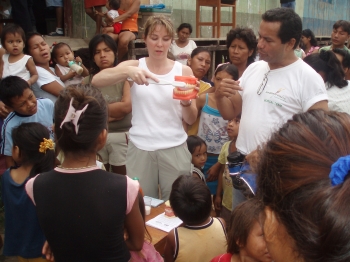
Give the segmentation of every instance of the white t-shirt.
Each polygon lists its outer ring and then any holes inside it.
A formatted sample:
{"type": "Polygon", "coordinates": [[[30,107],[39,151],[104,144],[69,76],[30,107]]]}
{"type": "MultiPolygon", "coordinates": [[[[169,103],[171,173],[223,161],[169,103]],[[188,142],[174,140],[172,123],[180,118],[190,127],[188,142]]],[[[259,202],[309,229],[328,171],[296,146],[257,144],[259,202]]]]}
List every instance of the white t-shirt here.
{"type": "Polygon", "coordinates": [[[347,81],[348,85],[342,88],[339,88],[335,86],[333,86],[327,89],[327,93],[329,98],[328,100],[328,104],[329,110],[331,110],[340,112],[344,112],[350,114],[350,81],[347,81]]]}
{"type": "Polygon", "coordinates": [[[57,99],[57,97],[41,89],[42,86],[51,83],[51,82],[56,81],[63,87],[65,87],[64,83],[60,80],[60,78],[54,75],[53,76],[54,73],[55,75],[53,67],[49,69],[53,72],[53,74],[52,74],[43,68],[38,66],[36,66],[36,67],[38,74],[38,78],[37,82],[32,85],[32,89],[36,97],[39,98],[41,97],[50,99],[54,104],[57,99]]]}
{"type": "MultiPolygon", "coordinates": [[[[116,10],[110,10],[109,9],[108,14],[112,19],[118,18],[116,17],[119,17],[119,12],[116,10]]],[[[121,21],[118,23],[123,23],[121,21]]]]}
{"type": "Polygon", "coordinates": [[[3,60],[3,69],[2,78],[12,75],[17,76],[27,81],[29,80],[31,76],[30,73],[27,68],[26,65],[31,56],[27,55],[25,55],[19,60],[13,63],[8,62],[9,56],[9,54],[4,54],[2,58],[3,60]]]}
{"type": "MultiPolygon", "coordinates": [[[[141,150],[150,151],[175,147],[180,145],[186,142],[187,135],[182,126],[182,109],[179,100],[173,99],[173,86],[169,85],[160,85],[150,84],[147,86],[134,83],[131,88],[132,110],[132,126],[129,132],[130,139],[135,146],[141,150]]],[[[169,81],[173,80],[175,75],[182,75],[182,64],[176,62],[170,72],[164,75],[159,75],[153,74],[160,80],[165,80],[169,81]]],[[[144,57],[139,60],[139,67],[149,71],[144,57]]]]}
{"type": "Polygon", "coordinates": [[[269,139],[271,134],[275,131],[295,114],[305,112],[316,103],[328,99],[327,92],[323,81],[319,74],[315,72],[312,68],[300,59],[285,67],[273,70],[270,70],[267,62],[263,61],[259,61],[252,64],[247,68],[240,79],[240,86],[244,89],[240,93],[242,97],[242,112],[238,136],[236,146],[239,151],[244,154],[248,154],[253,151],[269,139]],[[263,81],[264,77],[268,71],[266,86],[260,95],[257,94],[259,87],[263,81]]]}
{"type": "Polygon", "coordinates": [[[176,61],[177,61],[185,65],[187,64],[187,61],[190,57],[193,50],[194,49],[198,46],[196,44],[193,40],[189,40],[189,43],[184,47],[178,47],[175,42],[176,41],[173,41],[170,47],[170,50],[169,50],[174,56],[176,61]]]}

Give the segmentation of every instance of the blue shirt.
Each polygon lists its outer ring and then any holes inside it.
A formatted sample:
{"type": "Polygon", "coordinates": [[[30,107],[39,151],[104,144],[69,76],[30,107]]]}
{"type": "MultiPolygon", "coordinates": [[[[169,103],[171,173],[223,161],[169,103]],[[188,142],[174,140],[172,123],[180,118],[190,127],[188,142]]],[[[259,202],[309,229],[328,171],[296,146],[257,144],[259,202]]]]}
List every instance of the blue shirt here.
{"type": "Polygon", "coordinates": [[[14,182],[10,174],[11,169],[7,169],[1,178],[2,190],[2,197],[5,209],[5,238],[3,254],[6,256],[20,256],[26,258],[37,258],[42,256],[41,251],[46,238],[39,225],[35,207],[25,190],[25,185],[28,179],[26,179],[21,185],[14,182]]]}
{"type": "Polygon", "coordinates": [[[52,127],[53,123],[53,115],[54,105],[52,101],[44,98],[45,99],[37,99],[37,112],[33,115],[29,116],[21,115],[15,112],[11,112],[4,121],[2,128],[1,137],[2,138],[0,146],[0,153],[7,156],[12,156],[12,149],[13,145],[12,136],[12,129],[18,126],[23,123],[34,122],[40,123],[47,127],[50,132],[52,139],[53,137],[52,127]]]}

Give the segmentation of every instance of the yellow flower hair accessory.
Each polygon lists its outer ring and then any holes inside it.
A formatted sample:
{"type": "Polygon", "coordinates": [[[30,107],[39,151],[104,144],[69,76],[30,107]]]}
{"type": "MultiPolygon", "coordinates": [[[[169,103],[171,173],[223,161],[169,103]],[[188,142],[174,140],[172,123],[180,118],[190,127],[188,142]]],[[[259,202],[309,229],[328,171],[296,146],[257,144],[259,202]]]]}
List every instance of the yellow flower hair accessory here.
{"type": "Polygon", "coordinates": [[[44,153],[49,149],[50,150],[54,150],[54,145],[55,145],[53,141],[51,140],[53,139],[48,139],[44,138],[44,141],[40,143],[39,150],[39,152],[44,153]]]}

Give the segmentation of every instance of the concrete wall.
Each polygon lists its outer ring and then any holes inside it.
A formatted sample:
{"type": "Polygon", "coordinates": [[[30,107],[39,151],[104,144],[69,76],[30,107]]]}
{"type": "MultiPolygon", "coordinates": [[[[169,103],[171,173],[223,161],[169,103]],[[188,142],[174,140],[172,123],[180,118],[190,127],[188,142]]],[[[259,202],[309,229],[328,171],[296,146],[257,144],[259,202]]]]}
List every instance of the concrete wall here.
{"type": "MultiPolygon", "coordinates": [[[[261,19],[261,14],[265,12],[266,10],[280,6],[279,0],[237,0],[236,15],[236,25],[247,26],[252,28],[256,33],[261,19]]],[[[172,6],[173,10],[174,23],[175,27],[184,22],[190,23],[194,29],[192,36],[196,35],[195,23],[196,15],[196,0],[151,0],[150,2],[154,4],[157,3],[163,3],[168,6],[172,6]]],[[[201,21],[211,21],[212,13],[212,8],[208,7],[201,7],[201,21]]],[[[232,14],[231,8],[222,8],[222,22],[230,22],[232,14]]],[[[211,37],[212,33],[212,28],[208,26],[206,27],[202,27],[201,32],[201,37],[211,37]]],[[[230,30],[230,27],[221,27],[221,36],[225,37],[226,33],[230,30]]]]}
{"type": "MultiPolygon", "coordinates": [[[[296,12],[302,17],[304,25],[303,28],[309,28],[314,31],[316,36],[329,36],[331,32],[333,23],[338,19],[350,20],[350,0],[296,0],[296,12]]],[[[261,20],[261,16],[266,10],[280,6],[280,0],[237,0],[237,10],[236,25],[247,26],[251,28],[257,33],[258,28],[261,20]]],[[[195,29],[196,5],[196,0],[149,0],[150,4],[164,3],[167,6],[172,6],[173,11],[172,16],[175,27],[184,22],[191,23],[194,29],[192,37],[196,35],[195,29]]],[[[84,38],[90,38],[94,35],[95,29],[95,24],[93,20],[85,14],[83,0],[71,0],[73,9],[73,37],[84,38]]],[[[201,12],[201,19],[204,21],[210,21],[212,12],[210,7],[202,7],[201,12]]],[[[229,22],[231,18],[231,12],[228,8],[222,10],[222,21],[229,22]]],[[[208,26],[201,29],[201,37],[211,37],[212,28],[208,26]]],[[[221,36],[225,37],[230,27],[221,27],[221,36]]]]}

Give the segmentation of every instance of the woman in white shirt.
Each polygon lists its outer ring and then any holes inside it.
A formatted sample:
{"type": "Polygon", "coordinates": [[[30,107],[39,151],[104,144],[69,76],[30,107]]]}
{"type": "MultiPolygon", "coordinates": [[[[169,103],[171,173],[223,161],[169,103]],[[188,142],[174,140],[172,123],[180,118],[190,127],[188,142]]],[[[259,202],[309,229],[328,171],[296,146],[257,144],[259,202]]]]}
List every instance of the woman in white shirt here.
{"type": "Polygon", "coordinates": [[[326,86],[328,97],[328,105],[329,109],[334,111],[343,112],[350,114],[350,81],[345,80],[345,74],[340,62],[337,58],[335,54],[331,50],[327,51],[323,50],[319,53],[315,53],[305,57],[304,61],[308,64],[318,72],[324,80],[326,86]]]}
{"type": "Polygon", "coordinates": [[[188,76],[193,75],[191,68],[178,62],[166,58],[173,38],[174,30],[171,21],[163,16],[150,16],[144,26],[144,39],[150,56],[136,60],[130,60],[119,63],[116,67],[104,69],[94,76],[91,83],[97,87],[102,87],[128,80],[127,83],[130,87],[132,106],[132,126],[129,132],[128,149],[126,160],[127,175],[132,177],[137,176],[143,191],[145,195],[157,198],[160,190],[162,200],[168,200],[173,182],[182,174],[191,175],[191,154],[187,148],[187,136],[182,125],[182,119],[188,124],[193,124],[198,114],[195,102],[187,99],[181,101],[173,99],[173,89],[171,85],[152,84],[146,79],[150,78],[157,82],[161,80],[172,81],[175,76],[188,76]]]}
{"type": "Polygon", "coordinates": [[[51,100],[55,103],[60,92],[64,87],[64,83],[55,74],[54,69],[50,66],[51,54],[49,45],[46,43],[44,38],[38,33],[33,33],[27,34],[26,47],[26,53],[32,56],[38,73],[38,79],[36,83],[32,85],[33,92],[35,93],[36,97],[40,97],[47,98],[51,100]]]}
{"type": "Polygon", "coordinates": [[[193,49],[197,47],[196,43],[192,40],[189,39],[190,36],[192,32],[192,27],[190,24],[186,23],[182,23],[177,29],[177,31],[178,39],[174,40],[171,45],[169,50],[174,56],[176,61],[177,61],[185,65],[187,64],[187,61],[190,57],[193,49]]]}

